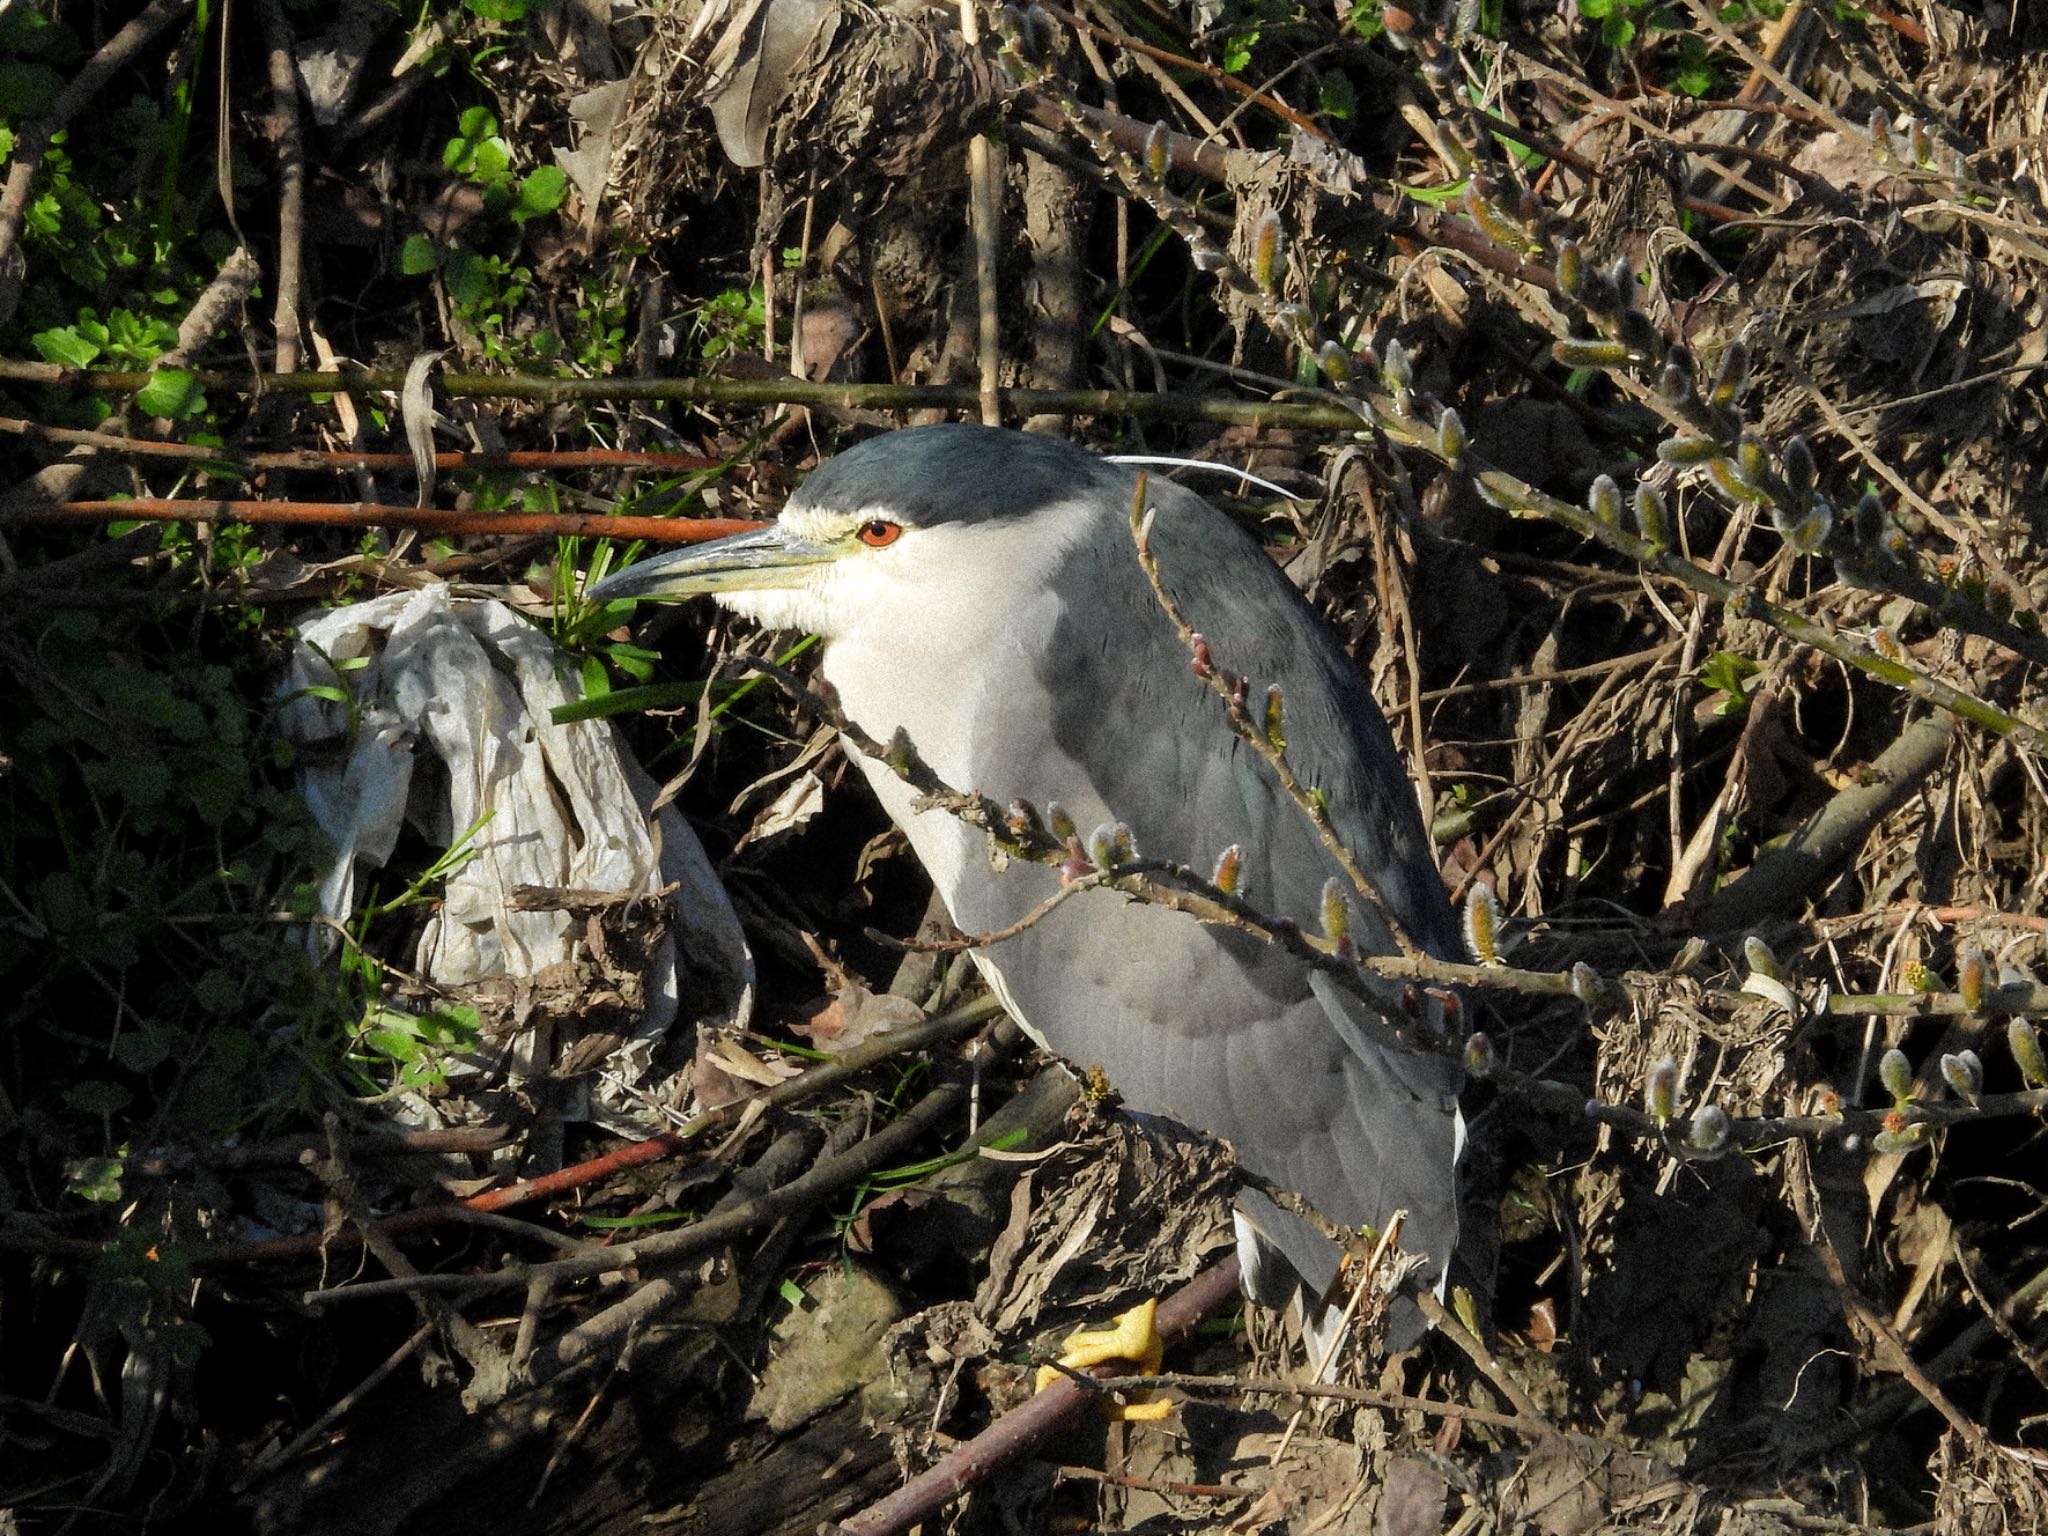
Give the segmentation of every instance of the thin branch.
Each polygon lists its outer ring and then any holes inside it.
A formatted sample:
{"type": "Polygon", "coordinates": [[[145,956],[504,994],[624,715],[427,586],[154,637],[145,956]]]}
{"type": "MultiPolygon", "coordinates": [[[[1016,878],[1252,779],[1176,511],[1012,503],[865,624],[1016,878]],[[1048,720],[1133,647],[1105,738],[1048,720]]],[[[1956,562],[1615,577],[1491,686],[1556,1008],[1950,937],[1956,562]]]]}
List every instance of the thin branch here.
{"type": "Polygon", "coordinates": [[[1188,651],[1194,673],[1226,704],[1225,715],[1231,731],[1265,762],[1281,788],[1310,824],[1325,850],[1342,868],[1359,896],[1372,904],[1406,957],[1423,953],[1374,879],[1335,830],[1322,797],[1299,782],[1287,758],[1284,736],[1284,697],[1277,688],[1268,694],[1264,723],[1254,723],[1247,698],[1248,680],[1213,663],[1206,640],[1192,628],[1165,586],[1149,540],[1154,511],[1146,502],[1146,477],[1140,473],[1134,494],[1130,525],[1138,560],[1156,599],[1188,651]]]}
{"type": "Polygon", "coordinates": [[[505,513],[463,512],[372,503],[137,498],[130,500],[87,500],[27,509],[1,524],[94,524],[123,521],[245,523],[361,529],[377,527],[407,528],[435,534],[565,537],[600,537],[668,543],[703,542],[762,527],[758,520],[675,518],[574,513],[505,513]]]}
{"type": "MultiPolygon", "coordinates": [[[[848,411],[976,411],[979,406],[979,387],[817,383],[779,376],[761,379],[685,378],[549,378],[520,375],[443,374],[436,380],[436,396],[453,399],[508,399],[544,404],[659,402],[744,408],[794,404],[848,411]]],[[[1042,414],[1074,416],[1113,415],[1139,419],[1314,430],[1356,429],[1359,413],[1337,405],[1269,403],[1229,398],[1115,390],[1008,390],[998,392],[1006,419],[1042,414]]],[[[193,370],[193,382],[207,390],[253,395],[260,392],[396,394],[403,388],[404,370],[388,369],[357,372],[305,372],[258,376],[243,370],[193,370]]],[[[153,375],[143,371],[73,367],[0,358],[0,379],[116,394],[131,393],[147,386],[153,375]]]]}
{"type": "MultiPolygon", "coordinates": [[[[415,462],[410,454],[341,450],[293,449],[248,453],[225,447],[134,437],[84,429],[56,427],[18,418],[0,417],[0,431],[53,447],[90,446],[136,457],[168,459],[199,464],[213,470],[329,472],[342,473],[366,469],[412,470],[415,462]]],[[[665,471],[713,471],[723,468],[726,461],[693,454],[614,449],[436,453],[432,458],[436,470],[525,470],[549,472],[593,468],[642,468],[665,471]]]]}

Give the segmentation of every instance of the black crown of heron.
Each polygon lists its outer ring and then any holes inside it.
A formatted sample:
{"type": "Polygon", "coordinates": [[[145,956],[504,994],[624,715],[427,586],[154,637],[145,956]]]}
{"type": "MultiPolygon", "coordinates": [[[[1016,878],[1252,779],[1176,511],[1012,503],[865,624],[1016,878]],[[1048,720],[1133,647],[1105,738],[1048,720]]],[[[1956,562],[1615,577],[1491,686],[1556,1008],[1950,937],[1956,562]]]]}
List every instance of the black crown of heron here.
{"type": "MultiPolygon", "coordinates": [[[[825,642],[821,667],[848,718],[879,741],[902,729],[941,780],[998,801],[1058,802],[1081,828],[1121,822],[1141,852],[1207,869],[1229,845],[1242,850],[1241,893],[1265,912],[1310,918],[1340,866],[1257,753],[1231,731],[1137,558],[1129,523],[1139,472],[1054,438],[958,424],[899,431],[864,442],[816,468],[770,528],[649,559],[597,585],[596,598],[706,594],[765,625],[815,631],[825,642]]],[[[1229,1141],[1243,1167],[1304,1198],[1335,1223],[1379,1227],[1404,1210],[1403,1242],[1438,1289],[1457,1236],[1456,1166],[1463,1142],[1455,1063],[1388,1045],[1367,1003],[1269,943],[1098,887],[973,955],[1003,1003],[1040,1043],[1080,1067],[1101,1066],[1127,1107],[1229,1141]]],[[[1221,665],[1283,691],[1289,766],[1326,798],[1329,820],[1403,933],[1437,958],[1461,957],[1462,945],[1404,767],[1373,697],[1336,637],[1249,535],[1194,492],[1153,475],[1149,543],[1163,588],[1221,665]]],[[[917,809],[912,791],[883,764],[855,757],[963,931],[984,934],[1016,924],[1058,888],[1058,871],[1021,860],[993,868],[982,835],[942,809],[917,809]]],[[[1385,912],[1361,901],[1350,930],[1361,954],[1396,951],[1385,912]]],[[[1380,1013],[1401,1006],[1390,986],[1380,1013]]]]}

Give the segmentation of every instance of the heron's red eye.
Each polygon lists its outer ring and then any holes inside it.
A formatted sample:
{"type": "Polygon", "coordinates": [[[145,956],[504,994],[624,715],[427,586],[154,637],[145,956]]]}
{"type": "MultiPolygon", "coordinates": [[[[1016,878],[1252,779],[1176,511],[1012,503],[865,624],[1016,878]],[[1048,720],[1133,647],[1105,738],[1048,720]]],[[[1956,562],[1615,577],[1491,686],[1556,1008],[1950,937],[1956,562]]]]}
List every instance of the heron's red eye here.
{"type": "Polygon", "coordinates": [[[857,535],[862,543],[872,548],[884,548],[896,541],[903,531],[900,524],[881,519],[874,519],[862,526],[857,535]]]}

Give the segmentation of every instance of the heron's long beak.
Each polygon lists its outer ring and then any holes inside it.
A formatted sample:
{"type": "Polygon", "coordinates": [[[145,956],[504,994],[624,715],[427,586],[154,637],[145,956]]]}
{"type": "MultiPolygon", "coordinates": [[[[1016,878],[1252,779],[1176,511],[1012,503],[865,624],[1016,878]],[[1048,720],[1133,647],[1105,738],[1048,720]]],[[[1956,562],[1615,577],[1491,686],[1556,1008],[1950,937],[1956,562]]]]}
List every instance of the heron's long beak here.
{"type": "Polygon", "coordinates": [[[648,558],[603,579],[587,591],[586,596],[598,601],[653,597],[670,598],[756,589],[785,589],[801,584],[798,572],[835,562],[848,552],[840,545],[807,539],[776,523],[768,527],[648,558]]]}

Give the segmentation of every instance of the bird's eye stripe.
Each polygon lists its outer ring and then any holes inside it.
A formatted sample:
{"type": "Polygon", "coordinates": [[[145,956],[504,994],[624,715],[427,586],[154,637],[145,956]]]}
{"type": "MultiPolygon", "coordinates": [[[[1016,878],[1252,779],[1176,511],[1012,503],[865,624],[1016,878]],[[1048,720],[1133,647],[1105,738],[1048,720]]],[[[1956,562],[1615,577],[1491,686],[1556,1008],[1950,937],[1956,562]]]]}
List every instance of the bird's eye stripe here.
{"type": "Polygon", "coordinates": [[[902,525],[879,518],[870,521],[861,527],[857,535],[861,542],[872,548],[883,548],[894,542],[902,532],[902,525]]]}

